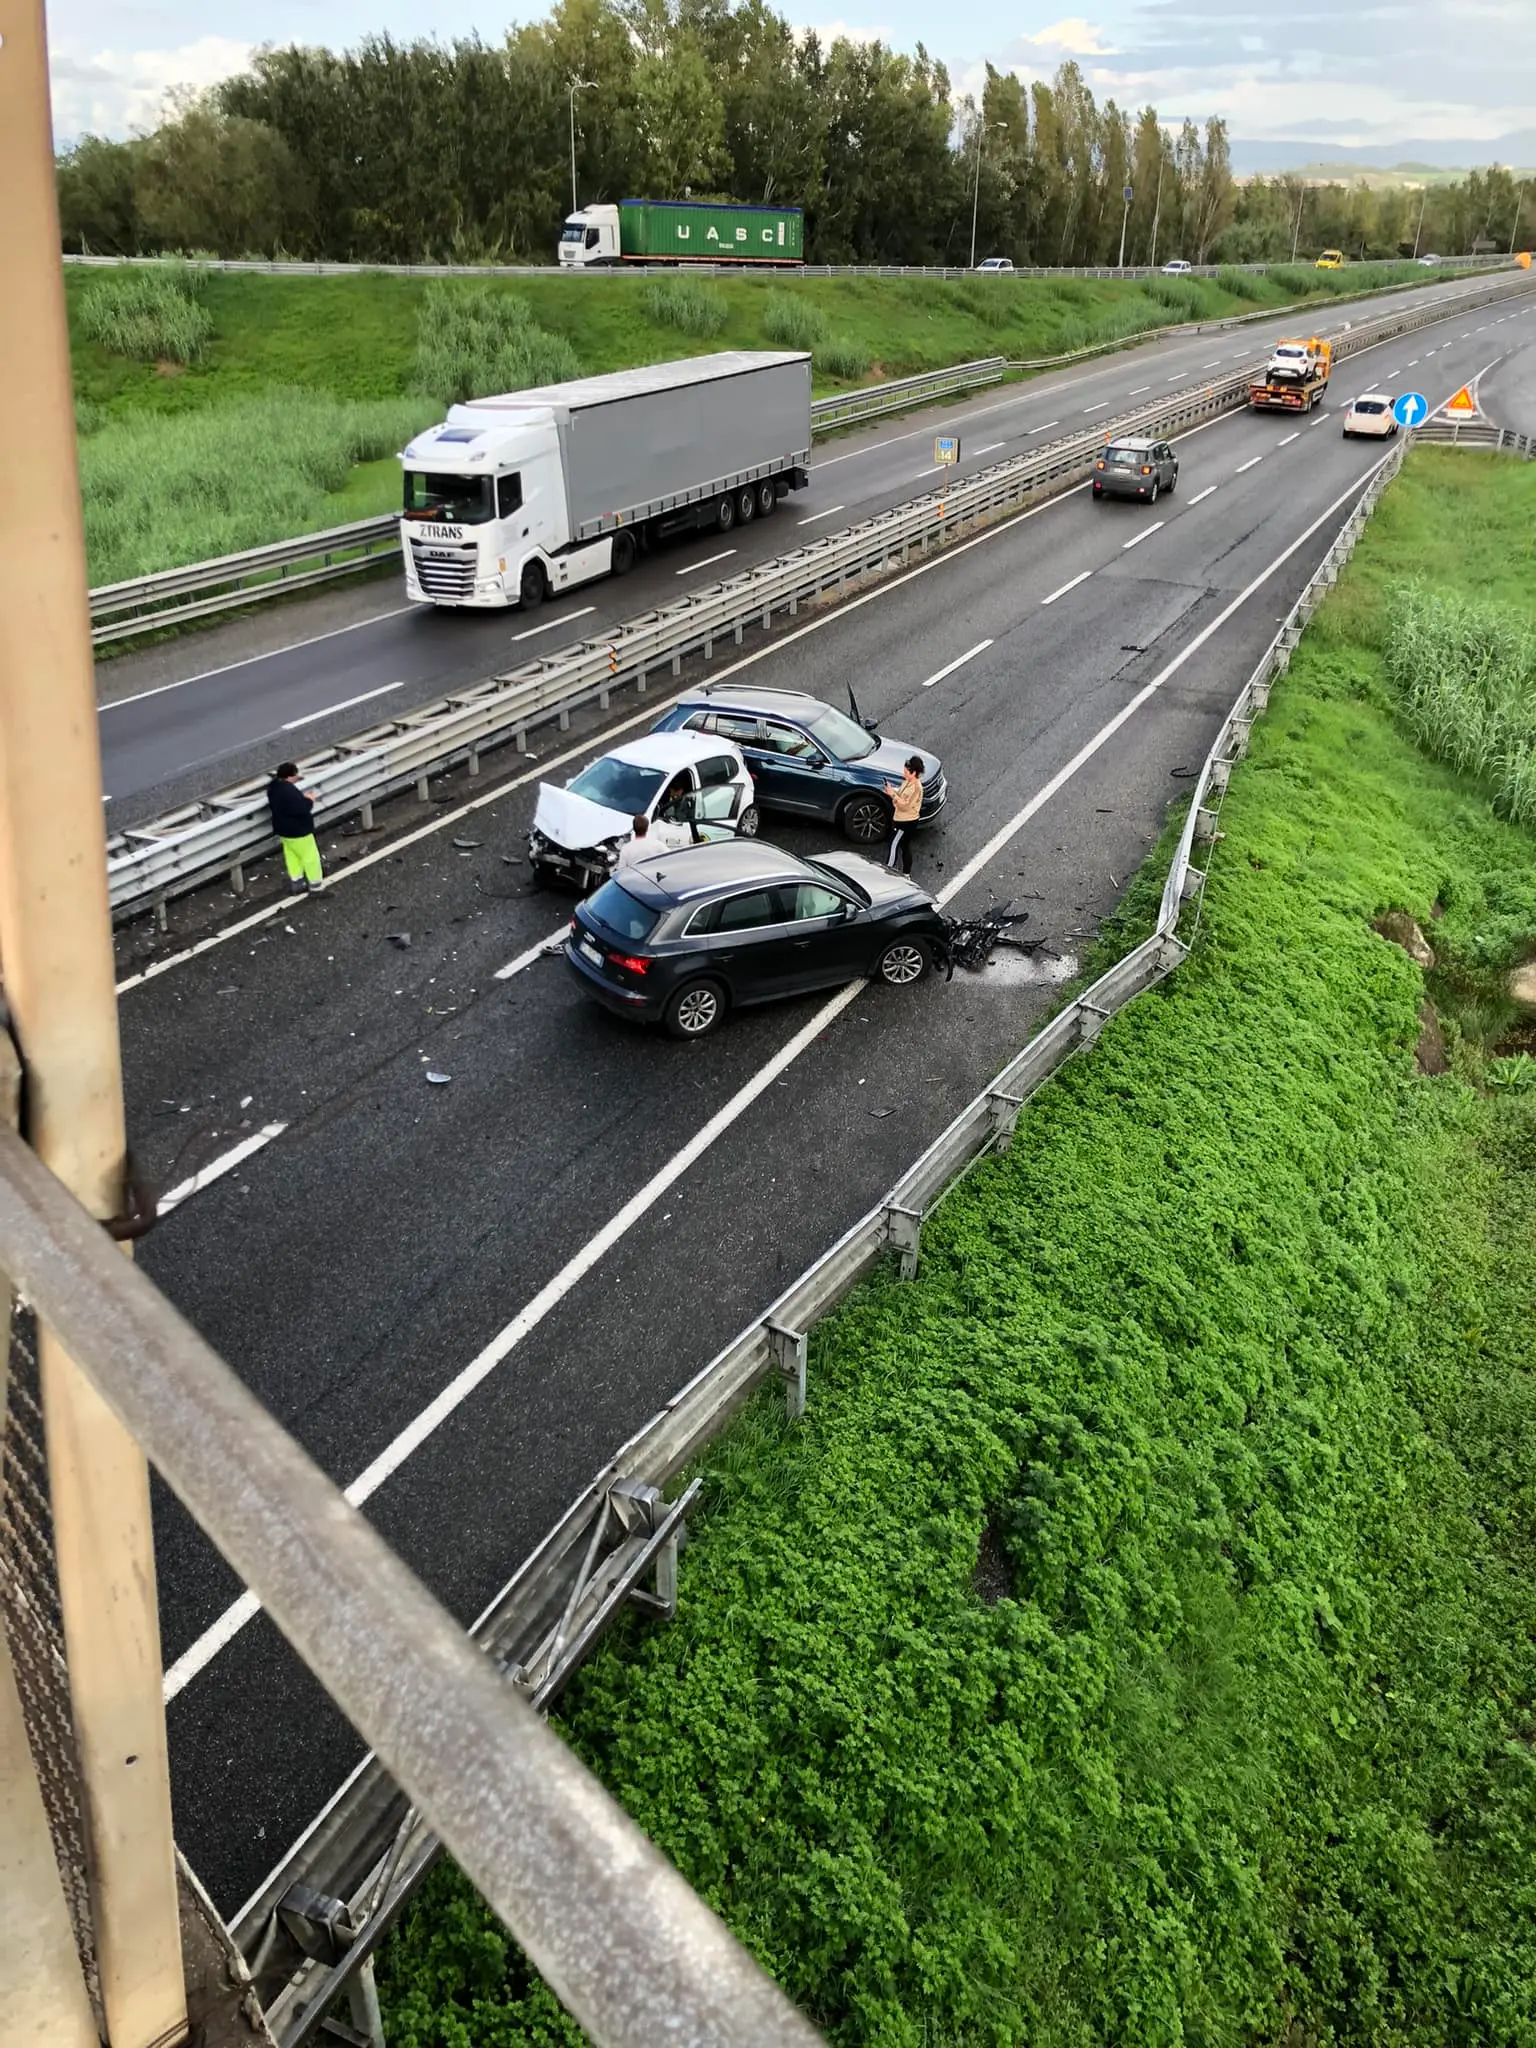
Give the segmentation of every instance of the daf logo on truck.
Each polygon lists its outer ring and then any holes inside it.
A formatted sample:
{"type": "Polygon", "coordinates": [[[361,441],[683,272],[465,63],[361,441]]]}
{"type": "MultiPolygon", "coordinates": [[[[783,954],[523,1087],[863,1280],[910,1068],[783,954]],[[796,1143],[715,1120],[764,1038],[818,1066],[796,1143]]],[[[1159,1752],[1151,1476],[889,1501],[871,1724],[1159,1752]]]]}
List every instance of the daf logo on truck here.
{"type": "Polygon", "coordinates": [[[402,554],[409,598],[449,608],[537,607],[548,594],[633,567],[638,553],[679,532],[710,528],[723,531],[772,514],[780,497],[809,483],[811,361],[807,352],[734,351],[587,378],[456,404],[442,424],[417,436],[403,452],[402,554]]]}

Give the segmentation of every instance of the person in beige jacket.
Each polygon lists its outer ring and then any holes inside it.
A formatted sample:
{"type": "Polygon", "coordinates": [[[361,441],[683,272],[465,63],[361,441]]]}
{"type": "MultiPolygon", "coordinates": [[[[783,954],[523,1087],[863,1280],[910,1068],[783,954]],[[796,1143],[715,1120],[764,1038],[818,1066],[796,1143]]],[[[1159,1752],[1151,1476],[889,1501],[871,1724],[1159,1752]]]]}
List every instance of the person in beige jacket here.
{"type": "Polygon", "coordinates": [[[893,831],[886,866],[893,871],[899,866],[903,873],[910,874],[912,865],[911,836],[920,814],[923,796],[923,764],[921,758],[915,755],[906,761],[900,786],[887,784],[886,791],[893,803],[893,831]]]}

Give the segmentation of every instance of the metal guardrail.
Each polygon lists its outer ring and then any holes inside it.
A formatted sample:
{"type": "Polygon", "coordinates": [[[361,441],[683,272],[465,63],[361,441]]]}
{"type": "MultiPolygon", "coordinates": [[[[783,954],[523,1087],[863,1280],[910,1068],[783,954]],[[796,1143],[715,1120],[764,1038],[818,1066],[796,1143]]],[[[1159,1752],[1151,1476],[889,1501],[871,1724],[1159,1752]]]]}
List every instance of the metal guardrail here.
{"type": "MultiPolygon", "coordinates": [[[[365,263],[319,260],[85,255],[65,253],[61,261],[69,267],[110,268],[188,263],[203,269],[287,276],[343,276],[377,274],[432,278],[487,277],[547,278],[552,276],[604,278],[647,276],[684,267],[693,275],[730,277],[754,274],[741,265],[690,263],[684,266],[662,261],[564,267],[557,264],[463,264],[457,265],[365,263]]],[[[799,278],[849,277],[963,279],[980,274],[969,266],[784,264],[770,266],[769,275],[778,283],[799,278]]],[[[1017,277],[1066,277],[1134,280],[1163,274],[1163,265],[1024,266],[1002,274],[1017,277]]],[[[1194,265],[1181,275],[1213,277],[1226,270],[1262,274],[1270,270],[1309,267],[1310,259],[1302,258],[1294,265],[1288,262],[1194,265]]],[[[1506,254],[1442,258],[1445,268],[1459,270],[1499,267],[1510,262],[1506,254]]]]}
{"type": "MultiPolygon", "coordinates": [[[[194,621],[366,571],[399,552],[399,516],[387,514],[91,590],[92,641],[99,646],[194,621]]],[[[812,401],[812,433],[856,423],[1000,382],[1010,365],[997,356],[812,401]]]]}
{"type": "MultiPolygon", "coordinates": [[[[530,726],[553,717],[566,726],[571,711],[594,701],[606,708],[613,690],[631,682],[641,694],[663,666],[678,674],[683,656],[700,650],[710,659],[717,638],[740,644],[747,624],[762,624],[870,575],[882,575],[980,523],[1016,510],[1084,475],[1109,430],[1172,432],[1246,404],[1249,377],[1245,374],[1182,390],[796,549],[782,557],[633,619],[607,635],[481,682],[308,757],[301,765],[305,785],[317,792],[316,818],[323,827],[356,813],[370,827],[374,803],[414,784],[425,797],[428,777],[460,762],[478,774],[481,753],[511,740],[523,747],[530,726]]],[[[168,900],[227,874],[237,893],[244,888],[244,865],[275,849],[261,778],[253,779],[108,838],[108,871],[114,917],[124,919],[154,908],[163,920],[168,900]]],[[[1443,305],[1407,311],[1351,329],[1335,341],[1336,360],[1445,317],[1443,305]]],[[[1460,295],[1460,308],[1533,288],[1525,273],[1507,283],[1460,295]]]]}
{"type": "Polygon", "coordinates": [[[391,513],[91,590],[92,641],[98,646],[250,604],[370,569],[384,557],[399,553],[399,517],[391,513]]]}
{"type": "MultiPolygon", "coordinates": [[[[1406,450],[1400,444],[1377,471],[1234,702],[1202,766],[1164,888],[1154,931],[1049,1021],[958,1116],[877,1204],[715,1357],[604,1466],[477,1622],[471,1634],[536,1708],[551,1704],[636,1585],[648,1531],[674,1530],[698,1490],[695,1481],[669,1507],[662,1489],[698,1458],[760,1386],[780,1379],[792,1421],[806,1407],[808,1334],[885,1257],[896,1256],[903,1278],[917,1273],[923,1222],[979,1161],[1007,1147],[1030,1095],[1077,1053],[1090,1048],[1111,1016],[1178,966],[1194,940],[1179,934],[1185,907],[1204,887],[1195,849],[1213,840],[1220,803],[1250,735],[1311,616],[1338,575],[1406,450]],[[635,1500],[648,1502],[647,1519],[634,1515],[635,1500]]],[[[348,1979],[370,1956],[434,1860],[440,1845],[378,1758],[369,1757],[242,1911],[230,1929],[255,1974],[278,2048],[301,2048],[348,1979]],[[346,1902],[340,1942],[326,1959],[303,1953],[282,1918],[296,1886],[346,1902]]]]}
{"type": "Polygon", "coordinates": [[[1432,417],[1413,430],[1414,441],[1483,448],[1510,453],[1528,459],[1536,458],[1536,436],[1522,434],[1484,420],[1464,421],[1432,417]]]}

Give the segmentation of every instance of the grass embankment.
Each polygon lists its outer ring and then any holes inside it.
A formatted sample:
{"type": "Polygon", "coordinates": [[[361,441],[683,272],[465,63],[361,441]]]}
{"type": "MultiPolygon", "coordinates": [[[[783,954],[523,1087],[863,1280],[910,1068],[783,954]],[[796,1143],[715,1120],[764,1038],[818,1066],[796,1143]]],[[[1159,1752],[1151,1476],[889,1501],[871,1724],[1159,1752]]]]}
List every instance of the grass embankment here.
{"type": "MultiPolygon", "coordinates": [[[[1508,2048],[1536,2040],[1536,1423],[1531,1334],[1536,1278],[1536,1092],[1486,1090],[1490,1045],[1511,1028],[1494,971],[1536,947],[1536,838],[1494,814],[1486,788],[1425,757],[1400,723],[1383,647],[1403,579],[1536,612],[1529,566],[1536,469],[1431,449],[1415,455],[1296,657],[1227,800],[1197,950],[1172,981],[1128,1010],[1029,1107],[1010,1153],[983,1166],[927,1223],[918,1280],[878,1277],[813,1335],[809,1414],[794,1430],[767,1396],[713,1455],[673,1626],[634,1626],[579,1679],[562,1716],[568,1737],[835,2042],[847,2044],[1256,2044],[1508,2048]],[[1449,1073],[1417,1070],[1425,975],[1371,923],[1399,908],[1430,933],[1449,1073]]],[[[394,2048],[506,2048],[579,2039],[459,1877],[444,1868],[386,1952],[380,1980],[394,2048]]]]}
{"type": "Polygon", "coordinates": [[[562,277],[441,283],[377,273],[331,279],[200,271],[194,265],[171,273],[70,271],[68,283],[92,583],[115,581],[395,508],[399,473],[386,457],[439,410],[438,387],[465,366],[498,389],[520,364],[536,375],[594,373],[717,348],[807,347],[813,351],[818,390],[1002,353],[1017,359],[1057,354],[1187,319],[1259,309],[1424,274],[1408,266],[1363,266],[1348,272],[1229,273],[1207,280],[841,279],[562,277]],[[502,307],[501,321],[460,319],[445,347],[441,307],[465,298],[502,307]]]}

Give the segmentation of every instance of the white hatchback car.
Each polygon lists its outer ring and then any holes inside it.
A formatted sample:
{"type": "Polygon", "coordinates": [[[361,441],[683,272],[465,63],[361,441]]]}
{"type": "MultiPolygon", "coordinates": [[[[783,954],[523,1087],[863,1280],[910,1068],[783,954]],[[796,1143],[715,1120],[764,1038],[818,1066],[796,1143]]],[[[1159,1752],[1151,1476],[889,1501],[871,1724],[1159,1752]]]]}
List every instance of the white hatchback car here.
{"type": "Polygon", "coordinates": [[[1012,260],[1002,257],[988,257],[976,265],[977,272],[997,274],[1010,273],[1015,269],[1012,260]]]}
{"type": "Polygon", "coordinates": [[[1356,397],[1344,416],[1342,431],[1344,437],[1363,436],[1390,437],[1397,435],[1399,424],[1393,412],[1394,398],[1391,393],[1369,392],[1356,397]]]}
{"type": "Polygon", "coordinates": [[[634,818],[643,815],[649,821],[646,840],[660,850],[688,843],[702,826],[709,835],[755,836],[759,827],[754,784],[740,749],[718,736],[681,732],[654,732],[628,742],[591,761],[563,788],[541,783],[528,845],[528,857],[536,881],[570,880],[584,891],[609,878],[622,847],[634,837],[634,818]]]}
{"type": "Polygon", "coordinates": [[[1179,276],[1189,275],[1192,271],[1193,267],[1189,260],[1176,258],[1168,261],[1161,267],[1164,275],[1179,276]]]}

